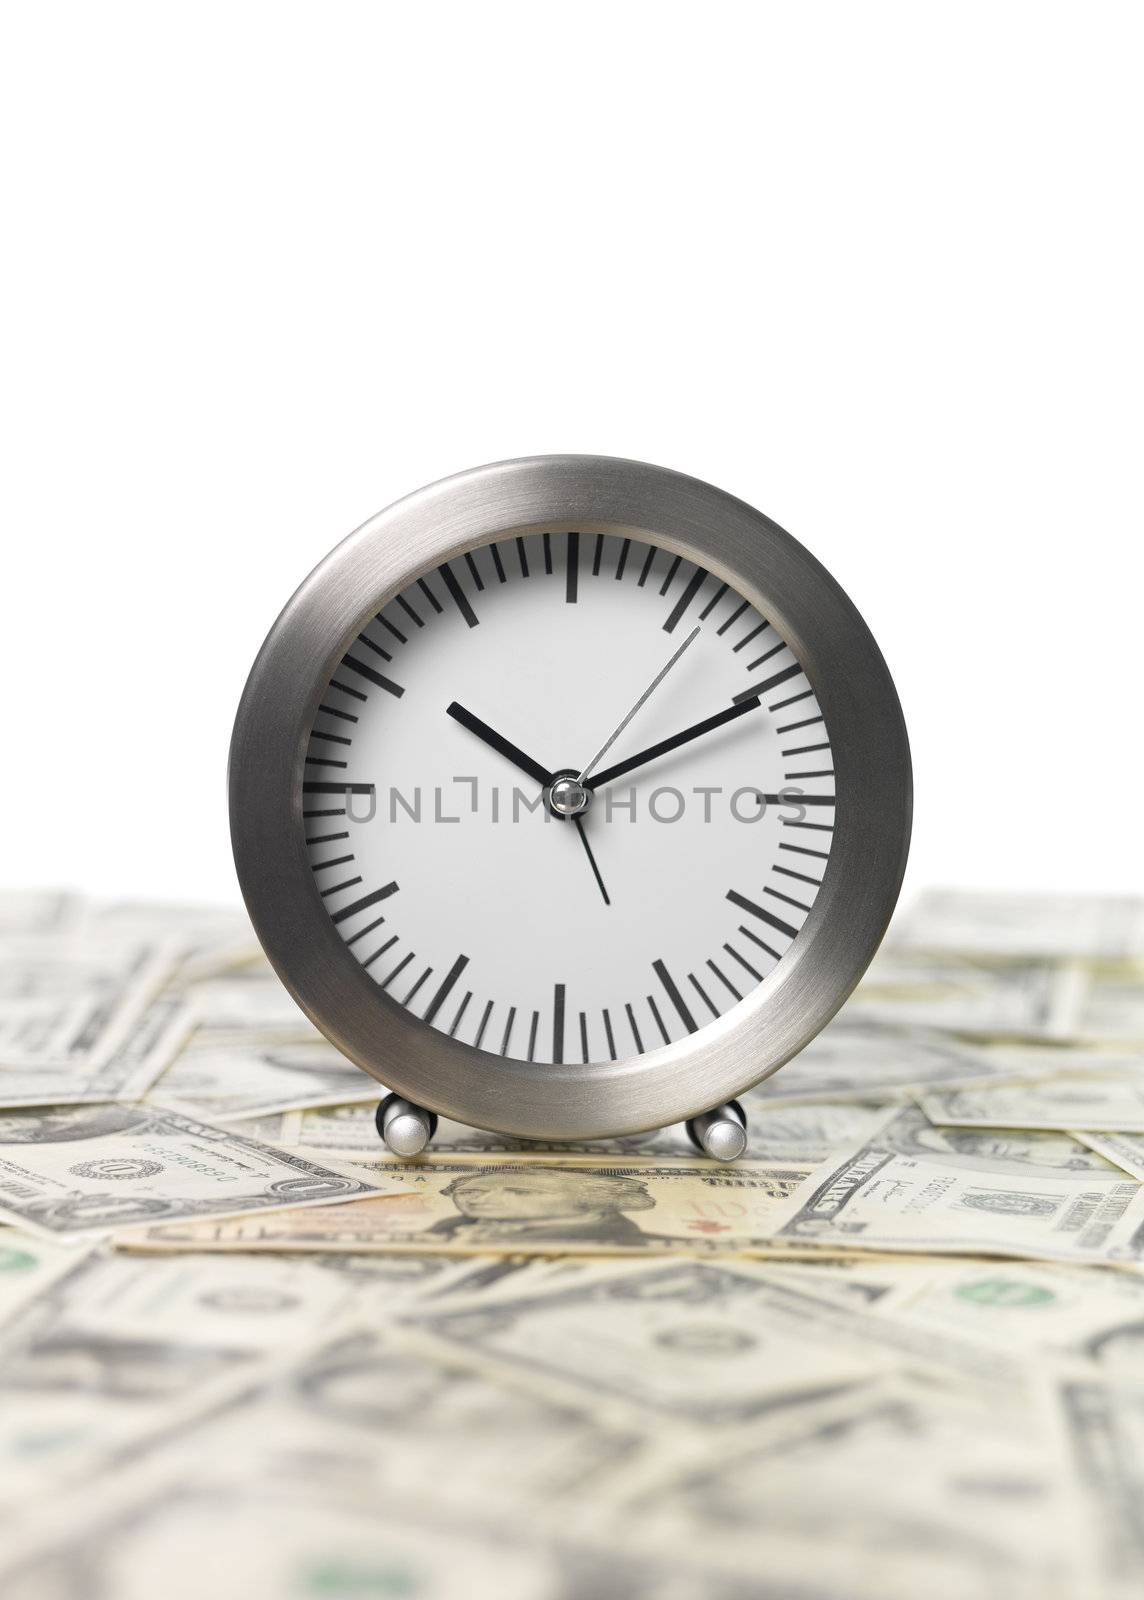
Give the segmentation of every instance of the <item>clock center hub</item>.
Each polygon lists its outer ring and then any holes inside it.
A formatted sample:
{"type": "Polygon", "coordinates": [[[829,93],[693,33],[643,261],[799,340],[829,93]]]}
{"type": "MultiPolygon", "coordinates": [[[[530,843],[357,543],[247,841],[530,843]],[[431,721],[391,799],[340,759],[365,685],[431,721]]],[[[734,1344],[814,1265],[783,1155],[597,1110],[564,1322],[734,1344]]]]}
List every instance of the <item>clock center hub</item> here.
{"type": "Polygon", "coordinates": [[[592,792],[579,782],[575,773],[570,771],[556,774],[546,796],[549,808],[554,815],[566,819],[582,815],[588,808],[592,798],[592,792]]]}

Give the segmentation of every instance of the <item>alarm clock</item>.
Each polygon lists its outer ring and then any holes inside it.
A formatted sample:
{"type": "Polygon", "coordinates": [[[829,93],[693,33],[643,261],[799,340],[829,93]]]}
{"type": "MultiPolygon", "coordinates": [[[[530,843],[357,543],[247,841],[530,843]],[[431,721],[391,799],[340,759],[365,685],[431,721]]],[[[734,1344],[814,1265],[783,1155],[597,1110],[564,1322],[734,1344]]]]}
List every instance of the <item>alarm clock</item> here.
{"type": "Polygon", "coordinates": [[[589,1140],[683,1122],[706,1155],[732,1160],[748,1142],[740,1095],[798,1053],[837,1011],[871,960],[895,906],[907,857],[912,809],[909,745],[895,686],[871,633],[838,583],[806,549],[765,515],[705,482],[640,462],[569,454],[484,465],[422,489],[365,522],[314,568],[274,623],[246,683],[230,746],[229,815],[238,877],[257,935],[282,982],[324,1036],[388,1090],[377,1111],[380,1135],[401,1156],[424,1150],[441,1115],[524,1139],[589,1140]]]}

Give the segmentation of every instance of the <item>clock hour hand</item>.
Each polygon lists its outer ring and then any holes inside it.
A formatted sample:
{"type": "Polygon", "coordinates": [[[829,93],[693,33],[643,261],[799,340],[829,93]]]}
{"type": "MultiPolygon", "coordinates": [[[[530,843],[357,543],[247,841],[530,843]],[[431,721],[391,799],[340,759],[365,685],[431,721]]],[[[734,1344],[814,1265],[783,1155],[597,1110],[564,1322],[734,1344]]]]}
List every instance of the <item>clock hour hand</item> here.
{"type": "Polygon", "coordinates": [[[455,701],[446,708],[447,714],[532,778],[544,788],[552,784],[554,775],[486,723],[455,701]]]}
{"type": "Polygon", "coordinates": [[[762,701],[757,697],[739,702],[707,719],[692,725],[678,733],[592,776],[584,786],[590,790],[596,790],[633,770],[718,728],[759,707],[762,701]]]}

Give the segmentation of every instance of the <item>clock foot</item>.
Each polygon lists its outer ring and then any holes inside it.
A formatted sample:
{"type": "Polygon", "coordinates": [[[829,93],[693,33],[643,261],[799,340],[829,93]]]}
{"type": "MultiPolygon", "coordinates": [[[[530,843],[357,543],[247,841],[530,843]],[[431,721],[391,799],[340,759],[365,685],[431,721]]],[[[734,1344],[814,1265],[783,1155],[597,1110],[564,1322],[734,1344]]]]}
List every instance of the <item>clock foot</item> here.
{"type": "Polygon", "coordinates": [[[376,1123],[379,1134],[391,1152],[401,1157],[412,1157],[424,1150],[435,1133],[438,1119],[435,1114],[392,1093],[382,1101],[377,1110],[376,1123]]]}
{"type": "Polygon", "coordinates": [[[743,1153],[747,1144],[747,1129],[745,1113],[738,1101],[730,1101],[687,1121],[687,1133],[695,1146],[711,1158],[726,1162],[733,1161],[743,1153]]]}

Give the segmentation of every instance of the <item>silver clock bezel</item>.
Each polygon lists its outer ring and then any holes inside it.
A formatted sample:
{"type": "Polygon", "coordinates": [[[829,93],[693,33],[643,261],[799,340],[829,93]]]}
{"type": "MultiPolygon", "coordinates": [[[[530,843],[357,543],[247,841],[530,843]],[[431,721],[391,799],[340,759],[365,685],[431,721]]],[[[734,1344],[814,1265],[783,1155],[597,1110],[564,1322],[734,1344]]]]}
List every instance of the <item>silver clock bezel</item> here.
{"type": "Polygon", "coordinates": [[[789,1061],[828,1022],[859,980],[883,937],[898,896],[908,851],[912,812],[911,762],[904,721],[892,679],[870,631],[847,595],[814,557],[773,521],[726,492],[674,471],[623,459],[562,454],[485,465],[428,486],[372,517],[334,549],[303,582],[277,619],[254,663],[237,714],[230,751],[229,796],[233,849],[241,889],[259,939],[283,983],[316,1026],[355,1063],[390,1090],[463,1123],[526,1138],[561,1140],[625,1134],[677,1122],[735,1097],[789,1061]],[[443,562],[502,538],[571,528],[642,539],[702,565],[769,617],[805,670],[830,730],[839,800],[833,842],[822,884],[806,922],[776,968],[732,1010],[686,1039],[618,1062],[531,1064],[476,1049],[428,1026],[379,989],[342,941],[318,893],[304,847],[301,789],[305,749],[323,689],[354,638],[384,603],[443,562]]]}

